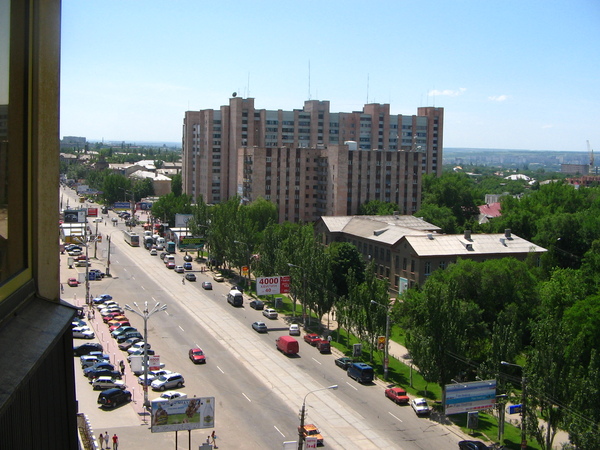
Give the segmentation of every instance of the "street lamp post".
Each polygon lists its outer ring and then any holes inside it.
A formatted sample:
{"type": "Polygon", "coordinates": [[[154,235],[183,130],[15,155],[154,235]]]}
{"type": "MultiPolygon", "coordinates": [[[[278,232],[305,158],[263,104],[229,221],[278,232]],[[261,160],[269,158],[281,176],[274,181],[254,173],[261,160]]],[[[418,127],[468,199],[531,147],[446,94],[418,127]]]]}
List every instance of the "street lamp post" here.
{"type": "MultiPolygon", "coordinates": [[[[384,380],[388,380],[389,362],[389,344],[390,322],[390,305],[384,305],[373,300],[371,300],[371,304],[375,304],[382,307],[386,308],[386,320],[385,343],[385,348],[383,370],[384,368],[384,380]]],[[[411,380],[411,387],[412,385],[412,378],[411,380]]],[[[412,370],[411,375],[412,377],[412,370]]]]}
{"type": "Polygon", "coordinates": [[[143,357],[144,369],[144,382],[143,386],[144,394],[144,406],[147,410],[150,406],[150,403],[148,399],[148,356],[147,351],[148,347],[147,330],[147,321],[155,313],[166,310],[167,306],[166,304],[161,305],[158,301],[152,309],[153,310],[149,310],[147,301],[146,300],[143,311],[137,304],[135,301],[133,303],[137,309],[133,309],[129,304],[125,304],[125,309],[136,314],[142,318],[144,322],[144,353],[143,357]]]}
{"type": "MultiPolygon", "coordinates": [[[[300,266],[289,263],[288,262],[288,266],[291,267],[300,269],[302,271],[303,285],[302,311],[303,315],[303,322],[305,329],[306,327],[306,277],[304,268],[300,266]]],[[[295,314],[295,305],[294,307],[294,316],[295,314]]]]}
{"type": "Polygon", "coordinates": [[[85,279],[86,277],[85,284],[86,293],[85,296],[85,302],[86,306],[90,306],[90,300],[89,289],[90,291],[89,282],[89,255],[88,248],[89,244],[87,236],[87,230],[85,235],[78,240],[80,244],[85,246],[86,252],[86,258],[85,262],[86,266],[85,279]]]}
{"type": "Polygon", "coordinates": [[[327,390],[337,390],[338,385],[334,385],[323,388],[316,389],[309,392],[305,395],[300,413],[300,424],[299,431],[298,450],[302,450],[303,446],[303,440],[304,438],[303,433],[306,409],[305,404],[306,406],[306,399],[310,394],[318,391],[327,390]]]}
{"type": "Polygon", "coordinates": [[[505,361],[501,361],[501,365],[511,366],[520,368],[522,373],[522,381],[521,416],[521,448],[524,449],[527,447],[526,434],[526,381],[525,370],[523,366],[517,364],[511,363],[505,361]]]}
{"type": "Polygon", "coordinates": [[[251,289],[250,269],[250,261],[251,257],[250,253],[250,249],[249,245],[245,242],[234,240],[234,243],[237,244],[242,244],[246,246],[247,250],[248,260],[248,264],[247,268],[248,272],[248,284],[247,289],[251,289]]]}

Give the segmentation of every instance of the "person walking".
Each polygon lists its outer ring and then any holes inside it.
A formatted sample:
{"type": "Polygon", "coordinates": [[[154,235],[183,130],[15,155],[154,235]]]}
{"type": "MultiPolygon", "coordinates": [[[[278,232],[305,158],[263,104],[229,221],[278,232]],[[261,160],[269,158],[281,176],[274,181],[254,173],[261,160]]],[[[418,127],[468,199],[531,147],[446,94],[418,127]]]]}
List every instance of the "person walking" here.
{"type": "Polygon", "coordinates": [[[119,442],[118,437],[115,432],[112,438],[113,444],[113,450],[118,450],[118,444],[119,442]]]}
{"type": "Polygon", "coordinates": [[[182,285],[185,285],[185,278],[182,278],[182,285]]]}
{"type": "Polygon", "coordinates": [[[217,449],[218,447],[216,443],[217,435],[216,437],[215,430],[213,430],[211,436],[214,449],[217,449]]]}
{"type": "Polygon", "coordinates": [[[105,441],[105,447],[106,449],[110,449],[109,445],[109,441],[110,437],[107,431],[105,431],[104,439],[105,441]]]}
{"type": "Polygon", "coordinates": [[[104,437],[102,433],[99,436],[100,449],[103,449],[104,447],[104,437]]]}

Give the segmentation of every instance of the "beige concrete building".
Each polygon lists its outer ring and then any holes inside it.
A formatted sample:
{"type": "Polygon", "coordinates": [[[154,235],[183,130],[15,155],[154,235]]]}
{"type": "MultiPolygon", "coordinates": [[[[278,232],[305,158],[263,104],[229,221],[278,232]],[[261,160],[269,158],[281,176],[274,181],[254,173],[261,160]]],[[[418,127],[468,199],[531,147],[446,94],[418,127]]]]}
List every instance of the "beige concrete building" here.
{"type": "Polygon", "coordinates": [[[427,173],[441,174],[443,145],[443,108],[427,107],[417,109],[419,114],[410,116],[392,115],[388,104],[366,104],[361,112],[330,113],[328,101],[306,101],[303,108],[291,111],[254,109],[254,99],[233,98],[218,110],[186,111],[183,126],[183,163],[182,172],[184,192],[196,198],[201,194],[207,203],[217,203],[238,194],[251,200],[263,195],[278,204],[284,220],[313,220],[327,211],[355,214],[360,204],[370,200],[392,201],[398,203],[403,213],[412,213],[420,207],[421,176],[427,173]]]}

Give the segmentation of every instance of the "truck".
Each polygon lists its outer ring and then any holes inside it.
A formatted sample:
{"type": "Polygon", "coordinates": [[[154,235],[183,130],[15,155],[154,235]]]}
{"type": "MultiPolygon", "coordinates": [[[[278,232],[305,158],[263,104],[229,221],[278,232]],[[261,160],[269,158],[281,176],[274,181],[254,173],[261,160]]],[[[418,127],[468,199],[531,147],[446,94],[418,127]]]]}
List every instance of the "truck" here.
{"type": "Polygon", "coordinates": [[[276,339],[276,345],[277,349],[288,356],[296,355],[299,351],[299,345],[298,341],[294,338],[290,336],[281,336],[276,339]]]}

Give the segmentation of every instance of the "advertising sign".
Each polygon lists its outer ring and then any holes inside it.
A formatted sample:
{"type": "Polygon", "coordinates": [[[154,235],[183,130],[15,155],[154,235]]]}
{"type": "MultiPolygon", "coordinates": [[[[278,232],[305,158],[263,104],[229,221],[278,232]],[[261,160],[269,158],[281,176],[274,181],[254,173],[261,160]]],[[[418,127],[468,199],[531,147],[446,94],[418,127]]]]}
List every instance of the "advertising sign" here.
{"type": "Polygon", "coordinates": [[[315,437],[307,436],[305,439],[305,449],[317,449],[318,443],[317,438],[315,437]]]}
{"type": "Polygon", "coordinates": [[[113,205],[113,210],[129,210],[131,209],[131,205],[130,202],[115,202],[113,205]]]}
{"type": "Polygon", "coordinates": [[[353,357],[356,358],[360,357],[362,353],[362,344],[360,343],[357,343],[353,344],[353,357]]]}
{"type": "Polygon", "coordinates": [[[87,215],[91,217],[97,217],[98,215],[98,208],[88,208],[87,211],[87,215]]]}
{"type": "Polygon", "coordinates": [[[257,295],[271,295],[278,294],[289,293],[290,280],[290,276],[274,276],[270,277],[257,277],[256,282],[256,287],[257,295]]]}
{"type": "Polygon", "coordinates": [[[85,208],[80,210],[65,210],[63,213],[63,222],[68,223],[86,223],[86,212],[85,208]]]}
{"type": "Polygon", "coordinates": [[[151,430],[153,433],[158,432],[189,430],[203,428],[214,428],[215,420],[215,397],[190,398],[169,400],[165,399],[156,399],[151,402],[151,430]]]}
{"type": "Polygon", "coordinates": [[[386,340],[385,336],[379,336],[378,339],[377,346],[378,350],[382,351],[385,350],[385,346],[386,340]]]}
{"type": "Polygon", "coordinates": [[[494,407],[496,400],[496,380],[488,380],[446,385],[444,391],[444,400],[445,414],[448,415],[472,411],[489,409],[494,407]]]}
{"type": "Polygon", "coordinates": [[[191,214],[175,214],[175,228],[186,228],[187,224],[187,222],[194,216],[191,214]]]}

